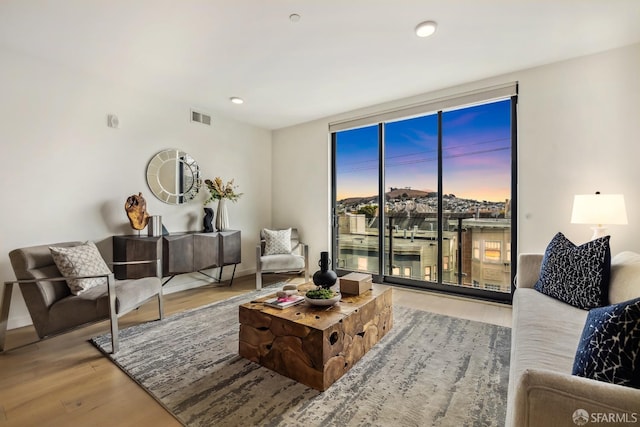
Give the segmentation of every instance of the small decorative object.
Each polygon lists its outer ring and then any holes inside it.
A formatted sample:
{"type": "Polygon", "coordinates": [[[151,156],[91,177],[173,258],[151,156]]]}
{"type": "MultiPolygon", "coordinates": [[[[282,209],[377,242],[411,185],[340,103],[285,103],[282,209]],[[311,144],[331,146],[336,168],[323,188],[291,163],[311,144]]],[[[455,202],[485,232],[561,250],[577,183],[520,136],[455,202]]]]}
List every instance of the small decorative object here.
{"type": "Polygon", "coordinates": [[[162,223],[161,216],[157,215],[152,215],[154,216],[150,216],[147,229],[148,231],[148,236],[151,237],[161,236],[163,232],[163,228],[162,223]]]}
{"type": "Polygon", "coordinates": [[[229,228],[229,217],[226,205],[226,199],[219,199],[215,222],[216,224],[216,228],[221,231],[228,230],[229,228]]]}
{"type": "Polygon", "coordinates": [[[350,274],[345,275],[340,278],[340,289],[341,293],[355,295],[359,295],[372,289],[372,275],[368,274],[355,272],[348,273],[350,274]]]}
{"type": "Polygon", "coordinates": [[[317,306],[329,306],[334,304],[340,301],[341,297],[340,293],[327,288],[319,288],[315,290],[310,290],[305,293],[305,299],[309,304],[317,306]]]}
{"type": "Polygon", "coordinates": [[[299,304],[305,301],[305,297],[298,295],[287,295],[289,296],[271,298],[265,301],[264,304],[270,307],[278,308],[279,309],[283,309],[295,305],[299,304]]]}
{"type": "Polygon", "coordinates": [[[329,270],[329,266],[331,263],[328,252],[321,252],[321,257],[319,262],[320,270],[314,273],[313,278],[314,284],[323,288],[329,288],[335,284],[337,280],[337,275],[334,270],[329,270]]]}
{"type": "Polygon", "coordinates": [[[138,195],[132,195],[128,197],[125,203],[125,210],[131,225],[136,230],[142,230],[147,226],[150,216],[146,210],[146,202],[140,191],[138,195]]]}
{"type": "Polygon", "coordinates": [[[214,213],[212,208],[205,207],[204,210],[205,214],[203,219],[204,231],[205,232],[213,232],[214,230],[212,223],[214,213]]]}
{"type": "Polygon", "coordinates": [[[233,184],[233,179],[224,184],[222,179],[220,177],[216,177],[213,181],[209,179],[205,179],[205,184],[209,192],[209,198],[203,203],[206,205],[215,200],[219,200],[217,212],[215,221],[217,229],[222,231],[229,229],[229,219],[226,204],[227,199],[233,202],[237,201],[243,193],[237,193],[235,189],[238,187],[233,184]]]}

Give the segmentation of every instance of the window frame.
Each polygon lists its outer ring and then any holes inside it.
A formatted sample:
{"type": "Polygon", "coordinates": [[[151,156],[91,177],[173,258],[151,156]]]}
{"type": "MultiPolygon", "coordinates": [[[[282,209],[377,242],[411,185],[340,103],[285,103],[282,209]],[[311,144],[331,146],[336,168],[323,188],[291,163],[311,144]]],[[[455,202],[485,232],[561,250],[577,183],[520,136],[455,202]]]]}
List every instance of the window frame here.
{"type": "MultiPolygon", "coordinates": [[[[479,105],[509,99],[511,108],[511,178],[510,217],[511,221],[510,232],[510,249],[516,250],[517,246],[517,175],[517,81],[514,86],[516,91],[509,96],[501,96],[500,99],[478,98],[475,105],[479,105]]],[[[332,201],[333,207],[332,248],[336,254],[338,249],[335,208],[336,198],[336,171],[335,167],[336,157],[336,132],[377,122],[381,139],[379,141],[384,142],[384,123],[391,120],[379,119],[372,121],[364,117],[364,121],[354,122],[347,121],[330,123],[330,127],[332,147],[332,201]]],[[[438,204],[438,261],[437,270],[431,272],[433,282],[429,282],[429,288],[447,292],[458,293],[452,289],[451,284],[439,282],[443,279],[443,256],[442,251],[443,237],[442,188],[439,182],[438,193],[439,197],[438,204]]],[[[384,267],[391,268],[385,254],[386,247],[384,230],[385,220],[384,210],[381,208],[379,220],[379,242],[378,255],[379,275],[374,274],[374,280],[379,281],[385,280],[391,284],[396,283],[403,285],[417,286],[404,278],[388,276],[384,267]]],[[[444,110],[468,108],[474,105],[464,105],[454,103],[449,107],[437,111],[439,118],[439,150],[438,169],[439,181],[442,179],[442,152],[441,133],[442,125],[441,118],[444,110]]],[[[485,299],[511,302],[512,293],[500,292],[500,295],[485,291],[478,293],[471,290],[470,294],[464,291],[460,293],[485,299]]],[[[384,193],[384,143],[380,143],[379,154],[379,196],[384,193]]],[[[516,265],[511,265],[511,290],[514,291],[513,280],[516,274],[516,265]]],[[[475,258],[472,250],[471,262],[477,261],[482,262],[482,254],[475,258]]],[[[410,119],[408,115],[396,116],[401,120],[410,119]]],[[[501,246],[501,258],[503,257],[505,248],[501,246]]],[[[367,118],[381,117],[374,114],[367,118]]],[[[481,90],[476,92],[474,96],[481,92],[481,90]]],[[[435,110],[429,110],[432,115],[435,110]]],[[[348,270],[337,273],[347,273],[348,270]]],[[[503,89],[508,86],[504,84],[503,89]]],[[[425,113],[415,115],[426,115],[425,113]]],[[[402,111],[409,111],[401,108],[402,111]]]]}

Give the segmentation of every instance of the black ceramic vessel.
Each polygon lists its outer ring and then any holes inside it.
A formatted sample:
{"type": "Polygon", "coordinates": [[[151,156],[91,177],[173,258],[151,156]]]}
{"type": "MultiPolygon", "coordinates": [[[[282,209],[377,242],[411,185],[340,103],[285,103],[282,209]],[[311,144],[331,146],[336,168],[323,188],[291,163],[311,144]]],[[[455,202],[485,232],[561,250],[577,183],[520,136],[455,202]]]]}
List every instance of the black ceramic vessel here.
{"type": "Polygon", "coordinates": [[[325,288],[329,288],[335,284],[337,280],[337,275],[334,271],[329,269],[329,266],[331,263],[328,252],[321,252],[321,256],[319,262],[320,270],[314,273],[313,277],[313,281],[315,285],[325,288]]]}

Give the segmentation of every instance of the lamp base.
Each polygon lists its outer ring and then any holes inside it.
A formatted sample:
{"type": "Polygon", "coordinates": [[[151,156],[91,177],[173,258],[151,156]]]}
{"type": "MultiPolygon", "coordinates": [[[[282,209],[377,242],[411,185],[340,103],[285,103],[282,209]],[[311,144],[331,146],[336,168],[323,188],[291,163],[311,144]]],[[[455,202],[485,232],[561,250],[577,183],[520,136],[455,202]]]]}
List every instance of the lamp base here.
{"type": "Polygon", "coordinates": [[[594,240],[598,238],[603,237],[607,235],[606,231],[608,227],[599,226],[595,226],[590,228],[593,230],[593,234],[590,240],[594,240]]]}

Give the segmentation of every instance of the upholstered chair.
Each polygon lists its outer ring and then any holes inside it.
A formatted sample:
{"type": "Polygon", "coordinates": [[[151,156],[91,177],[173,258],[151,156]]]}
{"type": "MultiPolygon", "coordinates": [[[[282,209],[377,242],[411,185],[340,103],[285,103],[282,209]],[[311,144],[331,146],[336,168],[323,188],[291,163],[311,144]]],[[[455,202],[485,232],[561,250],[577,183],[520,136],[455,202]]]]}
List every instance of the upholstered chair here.
{"type": "Polygon", "coordinates": [[[262,229],[260,233],[260,241],[256,248],[256,289],[261,289],[263,281],[262,274],[271,273],[290,273],[299,274],[304,272],[305,282],[309,282],[308,246],[300,241],[297,228],[290,228],[288,229],[278,230],[262,229]]]}
{"type": "Polygon", "coordinates": [[[112,339],[112,353],[118,352],[118,317],[130,312],[155,296],[158,300],[159,319],[163,319],[162,285],[161,281],[162,269],[160,260],[121,262],[113,262],[117,265],[128,264],[155,263],[157,276],[128,280],[116,280],[93,244],[80,242],[65,242],[49,245],[42,245],[17,249],[8,253],[17,280],[5,282],[5,287],[0,317],[0,351],[4,351],[8,315],[13,285],[18,284],[40,340],[89,323],[109,319],[112,339]],[[52,253],[75,254],[73,259],[66,264],[63,270],[72,269],[76,274],[62,274],[52,253]],[[90,286],[74,288],[72,283],[87,283],[86,278],[90,280],[90,286]],[[83,255],[84,248],[89,246],[93,258],[83,255]],[[98,269],[89,267],[91,263],[98,264],[98,269]],[[51,247],[59,252],[52,252],[51,247]]]}

